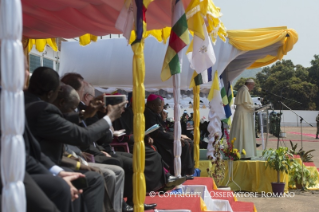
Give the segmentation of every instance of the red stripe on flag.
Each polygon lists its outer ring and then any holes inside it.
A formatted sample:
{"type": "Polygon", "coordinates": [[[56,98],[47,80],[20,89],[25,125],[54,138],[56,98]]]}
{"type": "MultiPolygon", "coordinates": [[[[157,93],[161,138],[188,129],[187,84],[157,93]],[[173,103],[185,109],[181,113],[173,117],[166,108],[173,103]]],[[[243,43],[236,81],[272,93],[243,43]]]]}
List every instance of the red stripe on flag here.
{"type": "Polygon", "coordinates": [[[173,31],[171,31],[170,39],[169,42],[169,46],[173,49],[174,49],[176,53],[177,53],[186,46],[186,45],[183,40],[182,41],[178,35],[177,37],[177,34],[173,31]]]}
{"type": "Polygon", "coordinates": [[[147,10],[143,4],[142,12],[143,10],[143,20],[146,24],[146,12],[147,10]]]}

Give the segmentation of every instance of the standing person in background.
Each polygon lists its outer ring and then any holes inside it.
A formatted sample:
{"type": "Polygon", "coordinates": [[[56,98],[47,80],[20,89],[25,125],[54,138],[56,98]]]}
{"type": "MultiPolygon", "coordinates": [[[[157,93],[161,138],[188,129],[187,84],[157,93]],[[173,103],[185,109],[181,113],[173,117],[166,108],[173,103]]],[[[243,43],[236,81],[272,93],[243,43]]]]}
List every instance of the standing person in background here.
{"type": "Polygon", "coordinates": [[[256,156],[256,139],[254,123],[254,113],[256,107],[253,102],[249,92],[253,90],[255,83],[252,79],[248,79],[243,86],[239,89],[235,100],[236,110],[234,116],[230,133],[230,139],[237,138],[234,144],[234,148],[236,148],[240,153],[244,148],[246,152],[246,157],[248,158],[256,156]]]}

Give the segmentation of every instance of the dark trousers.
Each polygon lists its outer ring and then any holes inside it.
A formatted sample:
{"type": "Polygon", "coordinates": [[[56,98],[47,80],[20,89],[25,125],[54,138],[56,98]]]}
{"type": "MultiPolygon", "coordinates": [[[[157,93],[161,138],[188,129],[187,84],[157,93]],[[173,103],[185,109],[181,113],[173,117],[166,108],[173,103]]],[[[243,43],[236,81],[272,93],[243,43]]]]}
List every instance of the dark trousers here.
{"type": "MultiPolygon", "coordinates": [[[[182,146],[182,153],[180,158],[181,160],[181,174],[182,176],[186,175],[190,175],[194,174],[194,152],[193,154],[194,148],[194,143],[193,141],[189,139],[187,143],[186,142],[184,146],[182,146]]],[[[174,175],[174,143],[172,142],[161,139],[154,138],[154,143],[162,157],[165,163],[169,165],[171,174],[174,175]]]]}
{"type": "Polygon", "coordinates": [[[129,203],[133,201],[133,158],[132,159],[133,155],[131,153],[123,152],[116,152],[115,154],[112,152],[109,153],[109,154],[120,162],[120,166],[124,169],[125,173],[124,190],[124,197],[127,197],[127,200],[129,203]]]}
{"type": "Polygon", "coordinates": [[[111,165],[122,166],[121,162],[117,159],[112,157],[107,157],[104,155],[96,155],[95,157],[94,155],[95,162],[98,163],[106,164],[111,165]]]}
{"type": "MultiPolygon", "coordinates": [[[[103,203],[104,199],[105,190],[104,185],[104,180],[102,176],[99,173],[91,171],[80,170],[77,172],[80,172],[84,174],[86,178],[88,186],[89,187],[83,190],[82,199],[85,205],[86,210],[90,212],[100,212],[104,211],[103,203]]],[[[62,167],[66,171],[73,171],[68,168],[62,167]]],[[[82,211],[84,210],[83,208],[82,211]]]]}
{"type": "Polygon", "coordinates": [[[33,212],[37,211],[46,212],[57,212],[59,211],[64,212],[68,212],[73,211],[73,205],[72,207],[70,188],[69,186],[62,178],[51,175],[44,174],[34,175],[30,175],[26,172],[24,182],[26,194],[27,207],[27,211],[33,212]]]}
{"type": "Polygon", "coordinates": [[[83,190],[83,197],[88,210],[88,211],[93,212],[99,212],[104,211],[103,206],[104,197],[105,193],[104,184],[104,180],[102,176],[98,173],[90,171],[88,171],[84,173],[86,177],[89,187],[83,190]]]}
{"type": "MultiPolygon", "coordinates": [[[[162,159],[159,153],[154,149],[146,145],[145,148],[145,168],[144,172],[146,184],[146,191],[156,191],[164,186],[166,181],[163,166],[162,159]]],[[[125,179],[124,196],[127,197],[129,203],[132,202],[133,186],[133,156],[131,153],[123,152],[118,152],[114,153],[110,152],[109,154],[120,161],[122,167],[125,171],[125,179]]]]}

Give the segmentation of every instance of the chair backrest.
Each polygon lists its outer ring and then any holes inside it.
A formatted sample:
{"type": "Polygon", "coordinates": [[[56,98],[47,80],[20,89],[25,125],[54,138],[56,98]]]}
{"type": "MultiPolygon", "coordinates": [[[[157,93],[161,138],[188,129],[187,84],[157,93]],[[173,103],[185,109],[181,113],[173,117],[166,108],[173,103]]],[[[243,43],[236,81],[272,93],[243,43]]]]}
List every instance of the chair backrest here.
{"type": "Polygon", "coordinates": [[[110,143],[110,144],[113,149],[114,152],[114,147],[117,149],[116,147],[120,147],[124,149],[124,151],[130,153],[129,147],[127,143],[126,142],[122,143],[112,143],[114,142],[110,143]]]}

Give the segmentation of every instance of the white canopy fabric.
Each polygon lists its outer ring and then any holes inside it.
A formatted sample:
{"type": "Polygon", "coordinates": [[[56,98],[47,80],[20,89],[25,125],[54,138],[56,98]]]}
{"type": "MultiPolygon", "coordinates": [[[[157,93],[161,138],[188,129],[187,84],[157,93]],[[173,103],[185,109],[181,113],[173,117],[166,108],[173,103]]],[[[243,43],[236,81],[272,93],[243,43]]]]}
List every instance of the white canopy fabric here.
{"type": "MultiPolygon", "coordinates": [[[[59,73],[62,77],[65,73],[72,72],[76,72],[81,74],[88,82],[97,87],[112,87],[122,89],[128,91],[132,91],[132,58],[133,54],[131,48],[127,43],[126,39],[122,38],[114,38],[110,39],[100,40],[85,47],[79,46],[78,42],[62,42],[61,51],[61,59],[59,73]]],[[[164,82],[163,83],[160,77],[161,71],[167,47],[167,44],[159,43],[154,37],[150,37],[145,40],[145,51],[144,49],[146,71],[145,76],[145,91],[157,91],[160,89],[168,89],[168,91],[172,92],[173,84],[172,78],[164,82]]],[[[188,89],[193,72],[185,55],[186,49],[184,47],[183,52],[184,56],[182,65],[183,69],[181,76],[181,82],[180,86],[182,90],[188,89]]]]}
{"type": "MultiPolygon", "coordinates": [[[[235,58],[229,58],[229,62],[225,67],[225,64],[220,64],[218,67],[217,62],[212,68],[212,70],[218,70],[220,76],[223,72],[223,76],[224,82],[231,82],[245,70],[246,68],[251,66],[258,59],[266,57],[267,55],[276,56],[278,51],[278,49],[282,44],[283,43],[279,42],[265,48],[251,51],[246,51],[248,52],[237,50],[234,46],[230,51],[230,55],[235,54],[232,52],[235,52],[240,51],[235,58]]],[[[225,55],[220,55],[219,59],[220,58],[223,58],[227,55],[223,54],[225,55]]],[[[226,51],[220,51],[219,54],[226,51]]]]}
{"type": "MultiPolygon", "coordinates": [[[[122,89],[128,91],[132,91],[132,59],[133,53],[125,38],[115,38],[111,39],[100,40],[85,47],[79,46],[77,42],[62,42],[61,53],[61,59],[59,73],[62,77],[65,73],[72,72],[76,72],[82,75],[88,82],[97,87],[104,87],[122,89]]],[[[223,79],[225,83],[234,79],[248,67],[258,59],[263,58],[268,55],[277,55],[278,48],[283,44],[277,43],[270,46],[257,50],[251,51],[242,51],[229,44],[228,39],[225,43],[218,38],[214,47],[215,54],[217,59],[212,69],[212,73],[217,69],[219,76],[226,70],[223,75],[223,79]]],[[[164,58],[168,44],[159,43],[154,37],[148,37],[145,41],[145,65],[146,69],[145,80],[145,91],[157,91],[161,89],[172,92],[173,83],[172,78],[162,83],[160,76],[164,58]]],[[[190,68],[189,62],[185,54],[187,48],[183,48],[184,54],[181,77],[181,90],[188,90],[194,70],[190,68]]],[[[208,92],[210,88],[211,83],[201,85],[202,92],[208,92]]]]}
{"type": "Polygon", "coordinates": [[[1,0],[0,15],[0,29],[1,51],[1,84],[2,88],[1,95],[1,130],[2,134],[1,139],[1,169],[2,191],[2,200],[1,211],[20,212],[26,211],[26,207],[25,190],[23,181],[25,173],[25,145],[23,137],[25,126],[24,97],[23,91],[24,79],[24,70],[23,50],[21,41],[22,35],[22,9],[20,0],[1,0]]]}

